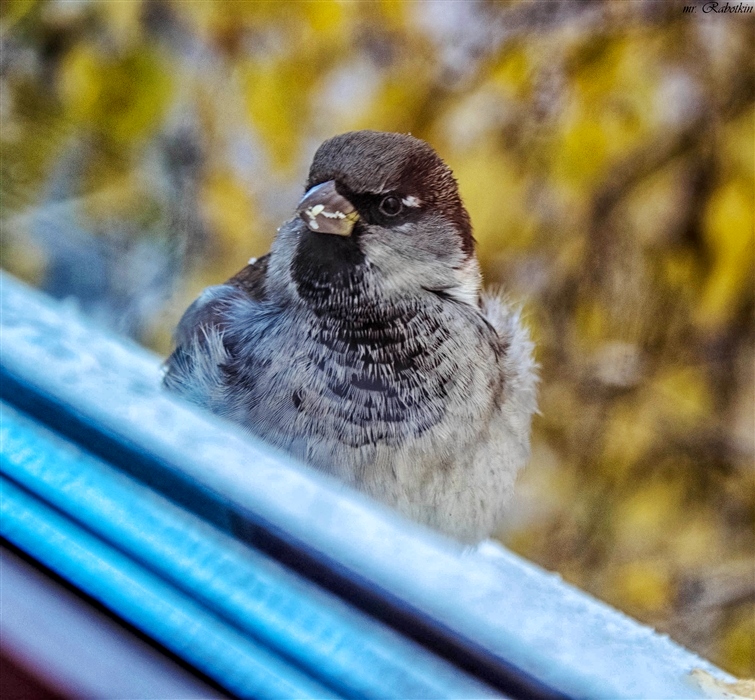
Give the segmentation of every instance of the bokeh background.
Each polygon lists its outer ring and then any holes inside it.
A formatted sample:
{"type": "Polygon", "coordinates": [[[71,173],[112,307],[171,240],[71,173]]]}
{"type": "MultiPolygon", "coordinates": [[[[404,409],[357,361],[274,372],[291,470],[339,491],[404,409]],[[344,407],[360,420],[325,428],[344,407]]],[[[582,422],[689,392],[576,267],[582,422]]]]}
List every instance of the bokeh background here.
{"type": "Polygon", "coordinates": [[[1,10],[0,98],[2,266],[42,289],[79,307],[102,323],[166,354],[177,318],[202,287],[225,279],[268,248],[277,226],[292,214],[315,146],[334,133],[361,128],[411,132],[433,144],[455,171],[473,220],[484,277],[524,303],[541,365],[541,414],[535,422],[532,462],[520,480],[518,499],[499,537],[513,549],[664,632],[739,676],[755,676],[755,360],[753,215],[755,156],[755,14],[704,13],[702,3],[639,0],[344,2],[3,0],[1,10]]]}

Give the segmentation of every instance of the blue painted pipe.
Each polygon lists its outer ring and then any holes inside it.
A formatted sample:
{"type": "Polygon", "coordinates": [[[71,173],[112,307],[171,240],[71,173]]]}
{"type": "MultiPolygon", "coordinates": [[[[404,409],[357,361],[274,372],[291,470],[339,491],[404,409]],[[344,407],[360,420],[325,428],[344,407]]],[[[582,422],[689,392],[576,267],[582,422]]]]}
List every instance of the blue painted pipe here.
{"type": "Polygon", "coordinates": [[[243,698],[286,700],[290,698],[334,698],[338,696],[217,618],[187,596],[6,479],[0,476],[0,532],[2,536],[105,605],[126,620],[215,680],[232,693],[243,698]]]}
{"type": "Polygon", "coordinates": [[[329,594],[212,527],[147,488],[67,442],[9,406],[0,404],[3,414],[0,468],[7,476],[63,512],[241,630],[300,666],[306,673],[346,696],[370,698],[464,698],[493,696],[494,691],[329,594]]]}

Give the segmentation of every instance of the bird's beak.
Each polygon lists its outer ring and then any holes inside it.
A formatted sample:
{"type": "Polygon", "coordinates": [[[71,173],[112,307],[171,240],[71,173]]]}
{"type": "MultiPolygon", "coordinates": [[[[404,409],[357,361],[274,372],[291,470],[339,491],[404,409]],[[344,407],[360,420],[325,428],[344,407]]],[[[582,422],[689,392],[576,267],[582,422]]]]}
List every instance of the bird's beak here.
{"type": "Polygon", "coordinates": [[[326,233],[344,236],[349,236],[359,216],[354,206],[343,196],[337,192],[335,181],[331,180],[312,187],[304,196],[297,206],[297,214],[306,224],[310,230],[320,233],[326,233]]]}

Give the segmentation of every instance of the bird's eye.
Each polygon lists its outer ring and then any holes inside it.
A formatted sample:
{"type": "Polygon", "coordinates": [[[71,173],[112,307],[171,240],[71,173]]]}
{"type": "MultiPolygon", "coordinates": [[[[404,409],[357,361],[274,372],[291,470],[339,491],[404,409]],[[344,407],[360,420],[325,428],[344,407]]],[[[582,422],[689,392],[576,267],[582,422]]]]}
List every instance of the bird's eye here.
{"type": "Polygon", "coordinates": [[[402,211],[403,207],[401,200],[397,196],[390,195],[383,198],[379,205],[379,209],[382,214],[389,217],[393,217],[397,215],[402,211]]]}

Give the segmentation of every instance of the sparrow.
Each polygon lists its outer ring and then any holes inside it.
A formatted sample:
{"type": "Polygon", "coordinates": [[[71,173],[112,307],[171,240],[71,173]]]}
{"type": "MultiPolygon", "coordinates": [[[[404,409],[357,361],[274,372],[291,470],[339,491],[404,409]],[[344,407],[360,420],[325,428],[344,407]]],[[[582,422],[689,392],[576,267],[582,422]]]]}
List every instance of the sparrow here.
{"type": "Polygon", "coordinates": [[[277,447],[394,508],[409,517],[469,544],[492,534],[503,518],[518,472],[528,460],[531,418],[536,408],[536,372],[532,343],[518,313],[499,294],[483,292],[471,224],[451,171],[429,144],[410,135],[356,130],[325,141],[316,152],[296,215],[280,227],[269,253],[251,262],[226,283],[207,288],[184,314],[176,330],[176,348],[165,364],[164,387],[238,424],[277,447]]]}

